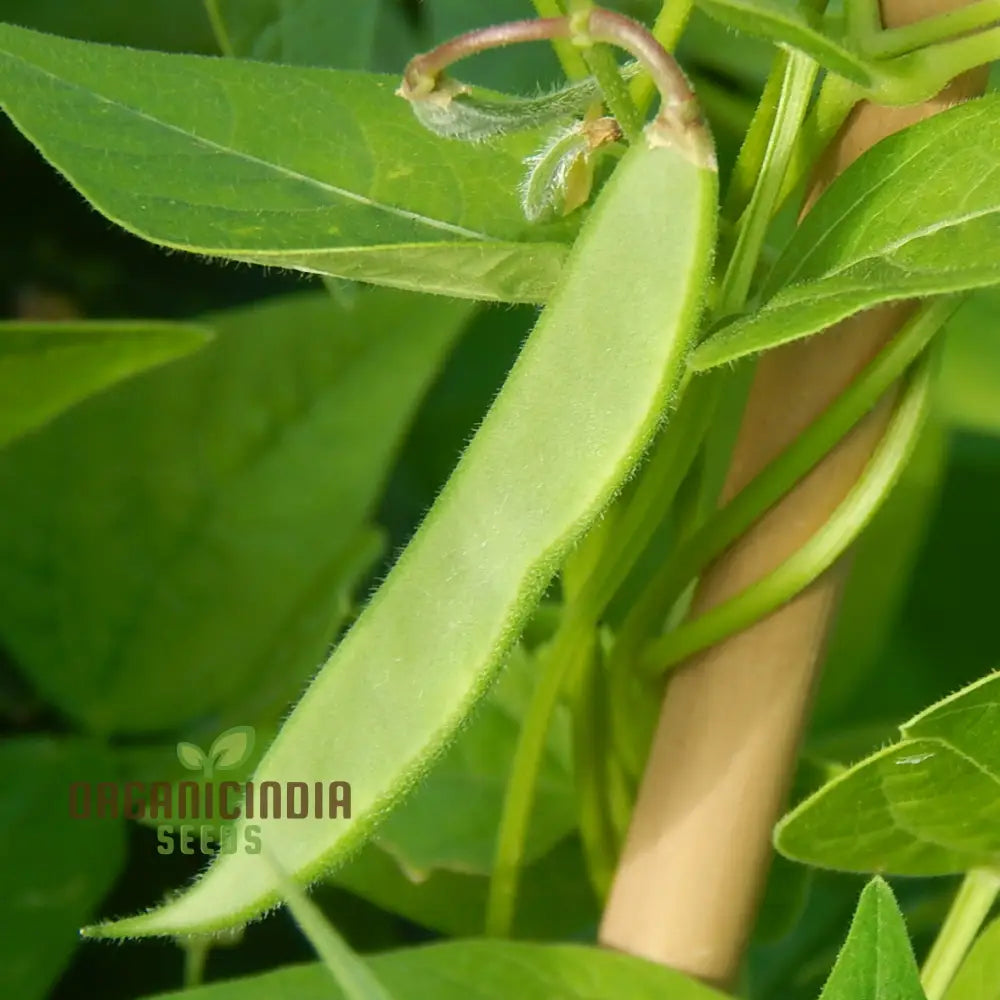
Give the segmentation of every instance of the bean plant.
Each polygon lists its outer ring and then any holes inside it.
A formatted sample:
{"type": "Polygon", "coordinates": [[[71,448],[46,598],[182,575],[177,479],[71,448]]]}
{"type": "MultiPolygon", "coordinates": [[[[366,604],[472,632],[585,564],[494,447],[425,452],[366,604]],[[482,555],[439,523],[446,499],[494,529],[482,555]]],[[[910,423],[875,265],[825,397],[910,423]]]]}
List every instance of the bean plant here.
{"type": "Polygon", "coordinates": [[[1000,888],[1000,699],[992,564],[1000,554],[994,511],[1000,475],[1000,101],[985,73],[1000,53],[1000,2],[953,5],[905,27],[884,27],[877,0],[630,0],[598,7],[587,0],[343,0],[151,0],[144,4],[5,1],[0,8],[0,104],[15,128],[1,137],[47,189],[71,201],[60,223],[120,239],[112,268],[69,267],[61,295],[20,296],[0,329],[0,830],[3,858],[0,996],[389,999],[445,998],[983,1000],[1000,998],[1000,919],[988,920],[1000,888]],[[739,980],[714,984],[595,941],[673,671],[786,605],[834,567],[847,579],[821,682],[739,980]],[[758,359],[875,307],[906,302],[893,336],[807,429],[732,496],[722,490],[758,359]],[[892,407],[880,442],[828,520],[784,562],[710,609],[692,600],[701,576],[879,406],[892,407]],[[926,102],[962,74],[982,74],[982,93],[888,135],[832,178],[825,158],[860,104],[897,108],[926,102]],[[137,274],[172,291],[131,306],[137,274]],[[176,261],[190,258],[190,284],[169,285],[176,261]]]}

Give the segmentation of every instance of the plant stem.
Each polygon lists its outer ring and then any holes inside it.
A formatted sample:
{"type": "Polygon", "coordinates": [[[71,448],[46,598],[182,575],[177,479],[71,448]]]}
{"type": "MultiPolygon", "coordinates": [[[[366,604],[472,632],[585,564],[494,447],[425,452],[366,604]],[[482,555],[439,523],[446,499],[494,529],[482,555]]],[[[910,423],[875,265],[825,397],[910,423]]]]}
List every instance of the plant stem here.
{"type": "MultiPolygon", "coordinates": [[[[665,0],[652,28],[652,36],[669,52],[674,51],[693,10],[695,0],[665,0]]],[[[632,97],[640,112],[644,112],[652,97],[655,88],[651,78],[644,74],[635,80],[632,85],[632,97]]]]}
{"type": "Polygon", "coordinates": [[[921,981],[928,1000],[942,1000],[961,963],[1000,891],[1000,874],[991,870],[975,869],[967,873],[958,891],[943,925],[928,955],[921,972],[921,981]]]}
{"type": "Polygon", "coordinates": [[[648,635],[655,623],[679,598],[710,562],[716,558],[800,481],[872,408],[878,400],[923,351],[928,343],[957,309],[963,298],[949,295],[926,303],[827,409],[731,499],[682,542],[669,562],[665,563],[630,610],[620,629],[613,660],[624,665],[637,654],[642,636],[648,635]]]}
{"type": "Polygon", "coordinates": [[[191,938],[183,941],[181,945],[184,952],[184,961],[183,984],[186,989],[200,986],[204,978],[204,972],[211,947],[209,939],[205,938],[191,938]]]}
{"type": "Polygon", "coordinates": [[[618,845],[610,808],[608,789],[609,765],[614,759],[611,749],[605,708],[608,698],[605,676],[597,654],[588,658],[573,696],[573,769],[577,794],[580,832],[588,874],[599,899],[604,899],[610,886],[618,853],[618,845]]]}
{"type": "Polygon", "coordinates": [[[813,59],[799,52],[789,54],[774,119],[761,165],[760,173],[748,206],[738,225],[736,245],[723,279],[715,315],[723,316],[738,311],[746,301],[769,224],[776,208],[788,165],[793,153],[799,131],[806,114],[819,66],[813,59]]]}
{"type": "Polygon", "coordinates": [[[886,58],[900,55],[991,26],[1000,20],[1000,0],[981,0],[975,3],[908,25],[886,30],[864,31],[852,36],[865,56],[876,58],[886,58]]]}
{"type": "Polygon", "coordinates": [[[895,484],[912,452],[928,411],[931,379],[929,365],[925,363],[915,376],[881,444],[859,480],[826,523],[790,557],[754,584],[647,646],[640,659],[640,669],[660,672],[744,629],[786,603],[829,568],[868,524],[895,484]]]}
{"type": "Polygon", "coordinates": [[[860,47],[865,39],[869,39],[882,31],[882,18],[878,0],[845,0],[844,4],[847,28],[849,39],[860,47]]]}
{"type": "Polygon", "coordinates": [[[921,82],[927,89],[944,87],[949,81],[973,68],[991,63],[1000,57],[1000,25],[975,34],[930,46],[899,59],[910,61],[912,66],[919,69],[921,82]]]}
{"type": "Polygon", "coordinates": [[[684,578],[675,585],[682,588],[786,493],[821,460],[876,403],[883,394],[922,352],[961,304],[962,296],[944,296],[926,303],[903,327],[896,336],[814,422],[725,505],[715,512],[678,552],[674,561],[684,578]]]}
{"type": "MultiPolygon", "coordinates": [[[[579,49],[567,39],[557,38],[552,40],[553,48],[564,72],[568,79],[573,80],[580,79],[588,75],[588,68],[579,49]]],[[[534,6],[540,18],[553,18],[560,17],[565,13],[558,0],[533,0],[534,6]]]]}
{"type": "Polygon", "coordinates": [[[512,927],[525,839],[531,812],[537,775],[552,717],[572,671],[589,655],[594,629],[582,626],[576,619],[565,618],[544,656],[538,681],[523,721],[505,792],[493,870],[488,893],[485,931],[488,936],[508,937],[512,927]]]}
{"type": "Polygon", "coordinates": [[[661,435],[644,467],[642,475],[628,499],[609,513],[613,538],[609,543],[606,531],[601,538],[601,548],[585,576],[578,584],[571,601],[578,611],[596,623],[649,544],[671,505],[684,478],[692,466],[716,408],[719,380],[698,378],[693,381],[683,397],[674,419],[676,425],[684,428],[685,434],[668,433],[661,435]]]}
{"type": "Polygon", "coordinates": [[[804,179],[815,164],[820,154],[832,141],[851,110],[863,96],[861,89],[854,83],[836,74],[828,72],[823,81],[817,99],[800,132],[784,180],[778,199],[779,208],[804,179]]]}
{"type": "Polygon", "coordinates": [[[643,123],[642,117],[633,99],[628,85],[623,78],[613,54],[607,46],[589,41],[587,27],[594,6],[589,0],[570,0],[571,24],[584,26],[581,34],[573,39],[580,48],[587,66],[600,85],[609,112],[617,121],[629,144],[637,142],[641,134],[643,123]]]}
{"type": "Polygon", "coordinates": [[[876,101],[891,105],[907,105],[928,99],[956,78],[977,67],[986,65],[1000,58],[1000,26],[960,38],[932,45],[882,63],[884,68],[867,96],[876,101]]]}
{"type": "Polygon", "coordinates": [[[715,159],[713,140],[702,122],[700,108],[684,74],[674,59],[641,24],[616,12],[597,7],[589,7],[569,17],[522,20],[476,29],[445,42],[430,51],[415,56],[405,68],[399,94],[411,102],[432,98],[439,89],[441,74],[454,63],[479,53],[517,43],[567,38],[575,45],[586,48],[596,43],[610,43],[632,54],[647,69],[661,96],[661,106],[649,129],[650,142],[663,142],[683,146],[692,158],[714,167],[715,159]]]}
{"type": "Polygon", "coordinates": [[[779,49],[775,53],[763,90],[744,138],[727,188],[724,206],[725,215],[735,222],[743,215],[762,171],[763,164],[772,131],[789,59],[789,50],[779,49]]]}
{"type": "Polygon", "coordinates": [[[413,57],[404,69],[402,91],[403,96],[410,100],[428,96],[435,91],[441,73],[456,62],[480,53],[514,44],[570,38],[570,27],[567,17],[520,20],[478,28],[452,38],[431,50],[413,57]]]}
{"type": "Polygon", "coordinates": [[[235,51],[218,6],[218,0],[204,0],[204,5],[214,37],[222,54],[226,57],[231,58],[235,56],[235,51]]]}

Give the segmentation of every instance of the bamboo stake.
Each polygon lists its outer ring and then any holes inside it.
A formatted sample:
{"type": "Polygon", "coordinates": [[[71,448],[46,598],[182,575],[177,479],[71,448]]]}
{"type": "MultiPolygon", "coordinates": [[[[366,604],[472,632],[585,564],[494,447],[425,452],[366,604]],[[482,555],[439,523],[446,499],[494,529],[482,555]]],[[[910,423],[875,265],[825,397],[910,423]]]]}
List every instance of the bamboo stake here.
{"type": "MultiPolygon", "coordinates": [[[[783,806],[807,714],[843,582],[846,563],[841,562],[790,603],[757,624],[696,657],[675,674],[668,687],[632,823],[605,910],[599,936],[603,944],[657,961],[725,988],[733,983],[750,933],[771,858],[771,830],[783,806]]],[[[914,301],[874,309],[841,323],[821,335],[766,353],[759,362],[723,494],[731,497],[792,440],[856,377],[914,311],[914,301]]],[[[883,434],[892,405],[892,392],[793,490],[705,572],[695,597],[695,611],[705,610],[749,585],[789,556],[821,526],[852,487],[883,434]]],[[[984,90],[986,73],[977,71],[962,77],[931,101],[902,109],[858,104],[819,164],[806,208],[845,167],[881,138],[984,90]]],[[[882,0],[884,24],[893,28],[965,5],[969,0],[882,0]]]]}

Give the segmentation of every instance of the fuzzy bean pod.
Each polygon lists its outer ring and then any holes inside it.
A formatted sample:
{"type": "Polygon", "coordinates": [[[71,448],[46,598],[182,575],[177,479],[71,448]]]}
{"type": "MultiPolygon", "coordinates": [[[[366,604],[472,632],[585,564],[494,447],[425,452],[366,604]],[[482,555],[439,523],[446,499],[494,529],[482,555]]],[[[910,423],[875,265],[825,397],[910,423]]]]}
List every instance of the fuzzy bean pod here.
{"type": "MultiPolygon", "coordinates": [[[[418,532],[286,721],[255,773],[255,782],[351,782],[352,818],[254,819],[265,851],[301,884],[316,879],[347,858],[435,761],[492,681],[537,601],[570,550],[632,473],[672,402],[697,327],[715,240],[717,178],[711,142],[696,115],[661,116],[627,152],[605,185],[586,220],[557,287],[488,413],[418,532]]],[[[235,853],[217,857],[199,880],[157,910],[87,930],[93,936],[181,935],[216,931],[251,919],[281,900],[274,872],[258,855],[235,853]]]]}

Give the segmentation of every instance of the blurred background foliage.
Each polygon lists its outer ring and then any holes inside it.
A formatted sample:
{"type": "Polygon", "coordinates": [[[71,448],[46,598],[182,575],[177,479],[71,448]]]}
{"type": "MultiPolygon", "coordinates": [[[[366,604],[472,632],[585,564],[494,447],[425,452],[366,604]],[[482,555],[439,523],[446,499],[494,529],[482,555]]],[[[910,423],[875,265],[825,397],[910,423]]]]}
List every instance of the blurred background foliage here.
{"type": "MultiPolygon", "coordinates": [[[[132,822],[70,823],[64,793],[71,781],[176,776],[175,744],[181,738],[205,744],[229,724],[254,724],[261,746],[426,510],[503,378],[536,313],[530,308],[483,307],[224,264],[162,251],[121,232],[90,210],[5,119],[0,123],[4,240],[0,247],[0,300],[6,320],[115,319],[191,320],[214,334],[209,346],[108,388],[0,451],[0,921],[0,995],[22,999],[134,998],[179,986],[183,955],[171,942],[77,946],[76,928],[85,921],[136,910],[196,873],[200,858],[157,854],[154,830],[132,822]]],[[[1000,479],[1000,293],[973,295],[948,329],[934,417],[905,479],[858,547],[804,755],[799,794],[806,793],[829,763],[853,761],[891,737],[898,721],[1000,664],[995,579],[1000,552],[996,507],[1000,479]]],[[[529,633],[502,683],[458,744],[373,844],[319,892],[320,901],[354,946],[367,952],[445,934],[478,934],[502,785],[532,673],[533,634],[529,633]]],[[[61,35],[139,47],[398,73],[411,53],[472,26],[531,14],[529,0],[245,0],[0,0],[0,18],[61,35]]],[[[748,996],[815,997],[847,927],[862,879],[775,863],[744,986],[748,996]]],[[[591,939],[597,920],[577,841],[563,719],[547,754],[518,933],[535,938],[591,939]]],[[[695,15],[680,50],[712,122],[725,171],[734,160],[774,51],[695,15]]],[[[310,955],[283,912],[209,956],[209,978],[252,972],[310,955]]],[[[466,67],[471,81],[523,94],[555,83],[559,68],[549,49],[538,45],[485,56],[466,67]]],[[[919,951],[941,917],[952,882],[913,880],[896,886],[919,951]]],[[[624,0],[614,6],[641,18],[656,13],[649,0],[624,0]]]]}

